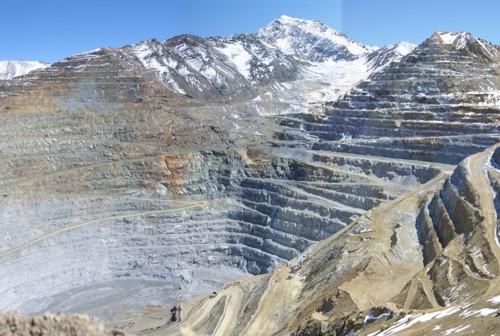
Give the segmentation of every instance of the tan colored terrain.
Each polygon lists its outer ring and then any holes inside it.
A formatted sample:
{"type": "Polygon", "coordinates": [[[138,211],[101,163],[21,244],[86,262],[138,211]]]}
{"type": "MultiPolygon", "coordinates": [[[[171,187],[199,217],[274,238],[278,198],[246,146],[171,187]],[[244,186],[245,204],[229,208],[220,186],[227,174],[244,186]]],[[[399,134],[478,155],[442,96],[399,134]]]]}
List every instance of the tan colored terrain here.
{"type": "Polygon", "coordinates": [[[279,267],[269,275],[242,280],[223,288],[213,295],[182,304],[182,319],[180,323],[151,329],[147,334],[162,335],[179,333],[181,327],[193,330],[200,335],[345,335],[353,331],[363,335],[397,335],[439,334],[447,330],[459,332],[463,329],[469,334],[486,335],[497,323],[494,317],[500,315],[500,291],[498,269],[500,247],[496,244],[497,211],[494,204],[494,193],[498,190],[499,172],[495,166],[500,158],[500,149],[496,146],[472,156],[460,164],[450,178],[442,174],[418,189],[372,210],[341,232],[311,248],[302,256],[279,267]],[[440,214],[430,205],[434,199],[444,199],[445,213],[440,214]],[[446,242],[444,231],[447,224],[453,238],[446,242]],[[434,245],[433,257],[429,257],[429,243],[434,245]],[[448,205],[452,198],[453,209],[448,205]]]}
{"type": "MultiPolygon", "coordinates": [[[[117,329],[140,335],[312,335],[472,333],[489,335],[496,326],[499,267],[498,232],[499,151],[495,145],[500,139],[500,47],[468,34],[457,33],[451,44],[438,32],[410,52],[392,59],[333,102],[314,102],[314,112],[308,111],[305,95],[287,70],[295,68],[288,58],[272,52],[274,73],[261,72],[265,64],[252,62],[259,79],[272,81],[250,83],[235,71],[233,62],[214,48],[215,43],[246,43],[250,51],[257,41],[251,36],[240,36],[241,41],[206,39],[184,35],[162,43],[152,40],[121,48],[105,48],[69,57],[46,68],[12,80],[0,82],[0,266],[0,310],[38,316],[48,312],[87,314],[117,329]]],[[[375,53],[385,59],[387,47],[375,53]]]]}
{"type": "Polygon", "coordinates": [[[18,314],[9,313],[0,315],[0,336],[9,336],[13,335],[20,336],[66,336],[70,335],[75,336],[103,336],[107,335],[112,336],[121,336],[125,334],[117,330],[108,330],[102,323],[91,321],[88,317],[75,315],[71,316],[46,314],[42,316],[34,317],[24,317],[18,314]]]}

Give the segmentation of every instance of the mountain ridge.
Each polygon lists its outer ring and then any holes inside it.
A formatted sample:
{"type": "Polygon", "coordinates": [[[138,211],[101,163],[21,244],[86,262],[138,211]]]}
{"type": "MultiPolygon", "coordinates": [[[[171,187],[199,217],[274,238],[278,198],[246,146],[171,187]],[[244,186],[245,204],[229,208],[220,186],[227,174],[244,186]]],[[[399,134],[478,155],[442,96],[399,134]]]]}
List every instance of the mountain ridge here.
{"type": "MultiPolygon", "coordinates": [[[[388,202],[372,210],[335,235],[310,248],[297,258],[279,267],[268,276],[240,281],[224,287],[208,301],[196,299],[181,306],[186,312],[178,326],[195,327],[197,331],[246,335],[350,335],[354,332],[361,335],[392,335],[406,329],[405,335],[417,335],[425,330],[427,334],[440,334],[440,330],[464,327],[463,319],[481,335],[485,326],[478,320],[474,321],[473,316],[491,316],[498,311],[498,290],[494,286],[498,281],[497,269],[499,252],[495,244],[496,218],[493,202],[499,174],[492,166],[498,161],[500,150],[497,144],[487,150],[468,158],[459,165],[451,176],[440,175],[419,188],[394,201],[388,202]],[[438,233],[444,223],[422,224],[422,213],[426,212],[427,220],[442,220],[432,212],[439,210],[426,207],[436,196],[446,199],[445,193],[461,203],[450,215],[457,231],[463,221],[457,213],[478,218],[474,224],[484,229],[470,229],[465,236],[456,235],[439,251],[422,263],[430,249],[425,244],[436,244],[435,233],[426,233],[423,238],[417,231],[425,227],[438,233]],[[215,329],[210,329],[210,325],[192,321],[203,318],[205,309],[209,310],[223,299],[226,309],[238,310],[239,320],[226,323],[224,314],[218,315],[219,321],[215,329]],[[480,258],[483,271],[456,271],[450,276],[452,266],[467,268],[472,259],[461,264],[470,257],[459,257],[460,252],[480,258]],[[476,245],[475,236],[481,236],[488,243],[476,245]],[[441,321],[446,327],[432,329],[441,321]],[[259,305],[255,306],[254,296],[258,296],[259,305]],[[247,304],[254,306],[253,310],[245,308],[247,304]],[[447,262],[454,264],[440,269],[447,262]],[[489,188],[481,190],[483,182],[489,188]],[[477,248],[484,249],[484,254],[478,252],[477,248]],[[478,289],[473,293],[468,286],[478,289]],[[486,282],[477,281],[477,275],[486,282]],[[253,281],[261,284],[248,285],[253,281]],[[272,314],[279,311],[287,314],[272,314]]],[[[165,327],[162,332],[172,332],[172,327],[165,327]]],[[[446,210],[453,211],[447,203],[446,210]]]]}
{"type": "MultiPolygon", "coordinates": [[[[66,59],[79,58],[79,72],[85,68],[85,58],[90,59],[107,52],[115,52],[123,54],[123,58],[136,57],[144,70],[153,72],[159,81],[174,93],[200,99],[246,100],[251,96],[265,101],[265,105],[271,106],[275,102],[289,101],[293,112],[293,106],[299,106],[303,110],[307,109],[307,103],[317,100],[322,101],[334,99],[354,86],[359,79],[364,79],[392,61],[398,61],[410,48],[399,48],[395,49],[370,47],[351,40],[318,21],[304,20],[287,17],[282,17],[275,20],[255,34],[239,34],[227,37],[214,37],[204,38],[192,35],[184,35],[176,36],[161,42],[153,38],[119,48],[102,48],[78,54],[66,59]],[[308,95],[296,97],[296,92],[310,92],[319,80],[322,84],[321,94],[308,95]],[[280,46],[283,37],[296,46],[297,52],[289,53],[280,46]],[[311,46],[310,50],[298,50],[307,46],[311,46]],[[369,61],[378,56],[378,62],[369,61]],[[336,77],[343,78],[337,82],[336,77]]],[[[123,66],[134,66],[135,61],[127,63],[123,66]]],[[[55,62],[55,71],[60,62],[55,62]]]]}
{"type": "MultiPolygon", "coordinates": [[[[300,60],[256,39],[255,34],[208,39],[183,34],[164,43],[153,39],[120,48],[103,48],[67,58],[43,70],[0,83],[0,154],[1,230],[6,233],[0,237],[0,308],[35,314],[50,311],[81,312],[107,320],[109,324],[139,334],[179,334],[185,326],[200,334],[287,334],[306,335],[366,333],[392,334],[400,328],[418,335],[419,327],[438,334],[453,328],[484,331],[495,327],[498,269],[498,192],[498,173],[500,130],[500,71],[496,48],[473,37],[431,37],[414,48],[403,43],[360,55],[322,61],[300,60]],[[442,331],[429,330],[437,321],[442,331]]],[[[324,55],[314,48],[317,40],[308,36],[312,59],[347,49],[325,48],[324,55]]]]}
{"type": "Polygon", "coordinates": [[[0,80],[8,80],[20,76],[24,75],[30,72],[38,69],[42,69],[49,66],[49,64],[37,61],[20,61],[8,60],[0,61],[0,80]]]}

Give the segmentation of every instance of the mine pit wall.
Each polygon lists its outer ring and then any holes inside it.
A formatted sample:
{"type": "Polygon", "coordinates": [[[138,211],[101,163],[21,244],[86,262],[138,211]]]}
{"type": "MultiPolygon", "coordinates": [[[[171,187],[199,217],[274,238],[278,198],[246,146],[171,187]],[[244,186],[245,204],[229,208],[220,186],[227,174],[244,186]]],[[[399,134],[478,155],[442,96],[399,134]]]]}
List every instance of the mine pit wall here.
{"type": "Polygon", "coordinates": [[[368,184],[359,174],[364,174],[380,181],[391,181],[396,185],[402,181],[414,185],[426,182],[438,174],[440,170],[427,166],[376,162],[360,159],[355,160],[339,159],[335,164],[319,166],[314,163],[323,164],[327,160],[319,155],[308,162],[268,154],[265,150],[231,150],[227,151],[205,151],[164,158],[165,175],[162,184],[169,193],[168,197],[188,197],[192,199],[225,199],[228,203],[210,211],[209,225],[204,225],[202,220],[190,230],[206,232],[213,230],[220,233],[213,243],[230,244],[223,253],[239,259],[238,266],[250,273],[257,274],[267,272],[279,263],[297,256],[309,246],[332,235],[357,218],[365,211],[385,200],[397,197],[403,191],[372,182],[368,184]]]}
{"type": "Polygon", "coordinates": [[[429,39],[400,61],[389,64],[383,71],[373,74],[368,80],[360,82],[356,87],[334,102],[325,103],[320,117],[309,114],[298,114],[277,117],[284,129],[275,137],[282,142],[314,137],[319,139],[312,145],[312,149],[364,155],[381,156],[388,158],[427,161],[456,165],[466,157],[479,152],[497,143],[500,139],[500,108],[494,97],[498,86],[498,59],[489,59],[480,51],[482,42],[471,48],[460,50],[444,47],[434,39],[429,39]]]}
{"type": "MultiPolygon", "coordinates": [[[[497,216],[496,235],[496,242],[500,247],[500,175],[495,179],[490,176],[489,178],[492,184],[493,191],[494,195],[494,205],[496,212],[497,216]]],[[[500,148],[493,153],[492,158],[490,162],[492,166],[498,170],[500,170],[500,148]]]]}
{"type": "MultiPolygon", "coordinates": [[[[387,176],[413,176],[414,180],[422,183],[439,173],[437,169],[388,164],[384,176],[379,174],[380,164],[362,160],[339,160],[334,164],[320,157],[308,162],[268,155],[265,151],[208,151],[164,155],[155,163],[141,164],[133,163],[129,170],[130,185],[141,187],[132,191],[134,197],[114,195],[99,196],[57,195],[42,197],[9,196],[1,203],[2,231],[6,233],[0,259],[3,274],[0,278],[1,309],[18,309],[25,313],[41,312],[52,303],[50,297],[72,289],[119,279],[161,280],[182,291],[179,298],[184,299],[196,290],[216,288],[229,279],[217,279],[221,274],[241,271],[256,274],[268,272],[278,264],[298,255],[313,243],[331,236],[374,205],[397,196],[398,192],[382,184],[368,183],[357,174],[361,171],[381,181],[388,181],[387,176]],[[193,274],[198,274],[196,282],[191,281],[193,274]],[[168,202],[177,198],[181,203],[168,202]],[[187,199],[195,203],[183,203],[187,199]]],[[[120,175],[113,177],[114,169],[107,172],[108,182],[122,184],[120,175]]]]}

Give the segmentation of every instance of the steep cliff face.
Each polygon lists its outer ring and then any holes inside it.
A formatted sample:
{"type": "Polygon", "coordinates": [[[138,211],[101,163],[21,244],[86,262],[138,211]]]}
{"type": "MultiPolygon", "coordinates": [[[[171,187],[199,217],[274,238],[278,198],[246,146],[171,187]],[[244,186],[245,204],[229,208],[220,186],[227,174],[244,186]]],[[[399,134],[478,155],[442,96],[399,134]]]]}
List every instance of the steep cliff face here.
{"type": "Polygon", "coordinates": [[[388,199],[392,199],[418,185],[428,181],[440,173],[440,167],[412,162],[385,163],[365,158],[350,158],[296,151],[283,152],[280,157],[265,146],[248,150],[212,150],[125,159],[115,159],[22,178],[13,178],[4,182],[2,212],[8,239],[0,255],[5,275],[1,281],[4,297],[1,304],[2,309],[14,308],[31,313],[48,310],[83,311],[113,319],[123,312],[124,308],[137,311],[150,300],[166,305],[207,291],[246,273],[257,274],[268,272],[280,263],[297,256],[311,245],[339,231],[372,207],[388,199]],[[102,288],[101,295],[118,297],[113,305],[87,302],[84,295],[94,295],[95,288],[102,288]],[[139,292],[122,298],[122,289],[139,287],[140,280],[155,289],[151,295],[139,292]],[[105,308],[117,309],[115,314],[107,315],[105,308]],[[71,299],[65,295],[65,290],[74,293],[71,299]],[[24,191],[30,186],[36,186],[36,190],[24,191]],[[20,210],[25,214],[21,218],[16,215],[20,210]],[[36,230],[30,229],[36,219],[36,230]]]}
{"type": "MultiPolygon", "coordinates": [[[[0,226],[1,310],[14,309],[30,314],[49,311],[82,312],[129,327],[133,333],[160,326],[160,332],[178,332],[178,324],[165,325],[176,302],[207,293],[242,276],[255,275],[208,297],[182,305],[184,324],[202,333],[257,334],[263,332],[308,332],[309,328],[335,328],[338,323],[353,323],[351,314],[368,314],[371,309],[389,302],[391,311],[449,306],[457,302],[453,292],[486,297],[488,284],[498,273],[495,250],[481,231],[487,219],[479,196],[482,192],[467,162],[484,162],[474,157],[467,161],[446,181],[458,162],[498,142],[498,48],[466,34],[436,34],[416,48],[400,45],[376,50],[351,41],[315,22],[282,18],[257,34],[204,39],[186,34],[163,42],[151,40],[117,49],[105,48],[73,56],[44,69],[0,84],[0,157],[0,226]],[[311,95],[325,99],[342,95],[336,102],[311,106],[304,103],[311,95]],[[149,318],[148,305],[161,308],[149,318]],[[218,326],[209,317],[223,315],[218,326]],[[292,49],[283,48],[285,39],[292,49]],[[441,271],[451,264],[448,274],[441,271]]],[[[491,164],[476,166],[489,172],[490,184],[496,187],[497,153],[491,164]]]]}
{"type": "Polygon", "coordinates": [[[400,62],[390,63],[383,71],[376,73],[334,103],[325,105],[321,111],[324,117],[312,119],[310,115],[297,115],[284,117],[282,124],[291,127],[290,139],[297,135],[297,129],[319,139],[312,148],[368,155],[373,155],[456,164],[467,156],[498,141],[500,114],[497,98],[499,83],[499,68],[498,47],[465,33],[459,44],[445,43],[441,37],[445,33],[436,33],[403,58],[400,62]]]}
{"type": "MultiPolygon", "coordinates": [[[[497,242],[498,208],[495,204],[499,180],[498,160],[500,149],[495,146],[462,161],[450,177],[440,175],[415,191],[371,210],[340,232],[312,247],[299,257],[279,267],[268,276],[245,280],[224,287],[214,296],[190,303],[186,303],[181,324],[203,334],[232,334],[255,335],[293,334],[304,335],[346,335],[354,332],[390,335],[399,330],[409,334],[416,330],[429,334],[433,333],[430,329],[441,323],[442,327],[434,330],[435,334],[451,328],[469,328],[468,332],[482,334],[489,326],[482,325],[474,316],[493,316],[498,310],[498,268],[500,249],[497,242]],[[385,330],[377,332],[383,322],[385,330]],[[223,305],[222,309],[215,311],[217,305],[223,305]],[[230,310],[232,314],[217,313],[230,310]]],[[[174,332],[178,326],[173,325],[164,331],[174,332]]]]}

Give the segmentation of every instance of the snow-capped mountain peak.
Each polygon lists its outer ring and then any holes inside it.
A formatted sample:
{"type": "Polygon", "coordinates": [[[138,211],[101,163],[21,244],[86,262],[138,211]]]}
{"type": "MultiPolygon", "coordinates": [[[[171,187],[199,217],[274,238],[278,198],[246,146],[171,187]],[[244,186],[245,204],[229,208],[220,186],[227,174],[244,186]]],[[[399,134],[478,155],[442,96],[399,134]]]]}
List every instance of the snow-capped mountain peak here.
{"type": "Polygon", "coordinates": [[[500,48],[485,40],[478,38],[467,32],[435,32],[430,39],[431,42],[440,44],[445,47],[452,48],[459,50],[468,50],[476,57],[483,57],[491,60],[500,58],[500,48]]]}
{"type": "Polygon", "coordinates": [[[190,98],[240,102],[251,100],[259,114],[269,114],[307,111],[311,102],[335,100],[360,82],[382,69],[391,62],[398,61],[413,49],[412,45],[404,43],[379,49],[356,42],[319,21],[299,19],[287,16],[281,16],[255,34],[238,34],[233,36],[204,38],[192,35],[180,35],[164,41],[150,39],[120,48],[106,48],[93,50],[75,55],[55,64],[44,71],[46,76],[53,76],[59,72],[79,72],[77,77],[94,75],[96,66],[104,66],[116,69],[131,69],[133,74],[145,79],[162,84],[171,92],[190,98]]]}
{"type": "Polygon", "coordinates": [[[15,77],[24,75],[30,72],[35,70],[44,68],[48,66],[49,64],[44,63],[36,61],[13,61],[8,60],[4,61],[0,61],[0,80],[7,80],[15,77]]]}
{"type": "Polygon", "coordinates": [[[469,40],[473,39],[473,38],[472,34],[465,32],[436,32],[433,37],[440,40],[440,42],[446,45],[452,45],[456,47],[457,49],[461,49],[465,48],[466,45],[469,40]]]}
{"type": "Polygon", "coordinates": [[[381,70],[385,65],[399,60],[414,48],[410,43],[404,43],[379,49],[358,43],[317,20],[307,20],[290,17],[285,15],[276,19],[255,34],[239,34],[231,36],[203,38],[191,35],[180,35],[163,42],[152,39],[122,48],[117,51],[131,64],[153,75],[168,88],[175,93],[198,98],[222,97],[237,100],[252,97],[267,104],[270,100],[285,101],[307,108],[307,102],[312,101],[334,100],[373,73],[381,70]],[[308,93],[297,96],[296,91],[308,93]]]}
{"type": "Polygon", "coordinates": [[[417,46],[408,42],[401,42],[396,44],[386,46],[375,51],[369,54],[367,58],[368,58],[367,67],[373,71],[379,71],[391,63],[399,61],[405,56],[412,52],[417,46]]]}
{"type": "Polygon", "coordinates": [[[284,53],[288,55],[300,56],[310,61],[323,61],[329,59],[341,60],[344,59],[354,59],[360,56],[376,50],[376,47],[369,46],[353,41],[343,34],[329,27],[317,20],[308,20],[295,18],[284,15],[272,21],[258,32],[258,37],[268,43],[277,46],[284,53]]]}
{"type": "Polygon", "coordinates": [[[395,49],[396,52],[402,56],[405,56],[410,53],[417,47],[416,45],[409,42],[403,41],[394,45],[395,49]]]}

